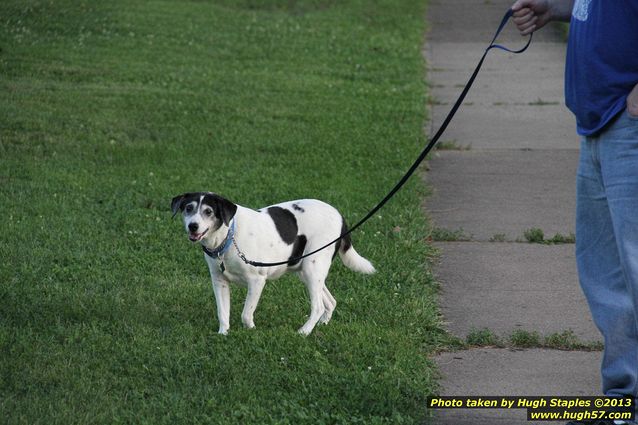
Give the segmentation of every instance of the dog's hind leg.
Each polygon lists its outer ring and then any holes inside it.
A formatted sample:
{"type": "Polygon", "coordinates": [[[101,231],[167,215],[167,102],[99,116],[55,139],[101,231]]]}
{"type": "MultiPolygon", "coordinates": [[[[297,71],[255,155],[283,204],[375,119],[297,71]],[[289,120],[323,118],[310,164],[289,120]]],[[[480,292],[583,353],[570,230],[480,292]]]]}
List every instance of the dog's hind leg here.
{"type": "Polygon", "coordinates": [[[300,275],[301,280],[305,283],[310,300],[311,307],[310,316],[305,324],[298,331],[300,334],[307,335],[311,333],[317,323],[324,315],[326,311],[325,300],[325,282],[330,266],[330,259],[325,260],[320,257],[309,261],[305,260],[300,275]]]}
{"type": "Polygon", "coordinates": [[[312,331],[319,320],[322,316],[325,310],[323,299],[323,288],[324,282],[320,281],[310,284],[306,284],[310,300],[311,308],[310,316],[306,323],[298,330],[299,333],[305,335],[309,335],[312,331]]]}
{"type": "Polygon", "coordinates": [[[324,312],[320,319],[320,323],[327,324],[331,319],[332,315],[337,303],[336,301],[326,286],[324,284],[323,293],[323,302],[325,311],[324,312]]]}
{"type": "Polygon", "coordinates": [[[247,283],[247,295],[242,314],[242,321],[245,327],[250,328],[254,328],[254,312],[257,306],[266,282],[265,278],[261,277],[256,277],[247,283]]]}

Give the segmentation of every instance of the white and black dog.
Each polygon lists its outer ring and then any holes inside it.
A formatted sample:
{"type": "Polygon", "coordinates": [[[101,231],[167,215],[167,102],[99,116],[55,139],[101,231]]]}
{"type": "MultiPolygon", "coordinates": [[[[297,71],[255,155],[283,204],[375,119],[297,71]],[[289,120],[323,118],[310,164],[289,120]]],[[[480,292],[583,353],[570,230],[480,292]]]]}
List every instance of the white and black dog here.
{"type": "Polygon", "coordinates": [[[346,267],[361,273],[372,274],[375,270],[371,263],[356,252],[348,235],[332,246],[300,261],[295,258],[319,248],[336,239],[348,230],[340,213],[333,207],[321,201],[309,199],[297,200],[266,207],[257,211],[240,206],[216,194],[208,192],[183,193],[173,198],[171,206],[174,215],[181,211],[189,239],[202,245],[210,272],[216,301],[219,323],[219,333],[226,334],[229,329],[230,297],[229,282],[247,285],[247,295],[242,314],[242,323],[249,328],[254,327],[253,315],[267,279],[276,279],[288,271],[295,271],[305,284],[310,298],[311,310],[309,319],[298,331],[307,336],[319,321],[328,324],[337,303],[325,284],[333,257],[338,253],[346,267]],[[239,250],[246,258],[263,262],[277,262],[289,260],[285,265],[269,267],[256,267],[243,261],[239,250]]]}

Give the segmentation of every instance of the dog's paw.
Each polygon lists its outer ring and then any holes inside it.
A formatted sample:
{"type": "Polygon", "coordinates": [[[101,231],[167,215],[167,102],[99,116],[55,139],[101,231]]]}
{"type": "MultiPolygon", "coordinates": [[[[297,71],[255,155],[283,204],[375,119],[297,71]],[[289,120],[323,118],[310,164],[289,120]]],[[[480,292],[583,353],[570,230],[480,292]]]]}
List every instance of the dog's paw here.
{"type": "Polygon", "coordinates": [[[254,321],[252,316],[248,317],[247,315],[246,317],[242,316],[242,321],[243,327],[247,329],[251,329],[255,327],[254,321]]]}
{"type": "Polygon", "coordinates": [[[312,331],[312,329],[306,329],[306,327],[304,326],[298,330],[298,333],[303,336],[308,336],[312,331]]]}
{"type": "Polygon", "coordinates": [[[330,312],[326,311],[321,317],[319,321],[321,324],[325,325],[329,323],[332,317],[332,312],[330,312]]]}
{"type": "Polygon", "coordinates": [[[225,329],[220,328],[218,332],[219,335],[222,335],[227,336],[228,334],[228,330],[227,328],[225,329]]]}

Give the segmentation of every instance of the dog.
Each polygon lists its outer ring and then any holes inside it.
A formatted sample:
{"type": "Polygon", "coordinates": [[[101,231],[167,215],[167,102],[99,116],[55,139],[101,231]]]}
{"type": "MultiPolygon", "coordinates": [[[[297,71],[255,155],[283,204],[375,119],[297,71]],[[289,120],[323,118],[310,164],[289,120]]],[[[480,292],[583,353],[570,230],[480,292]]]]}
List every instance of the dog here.
{"type": "Polygon", "coordinates": [[[355,251],[349,233],[330,247],[303,259],[296,258],[306,253],[311,252],[331,242],[347,232],[345,221],[335,208],[319,200],[305,199],[281,203],[256,210],[240,206],[215,193],[207,192],[190,192],[174,197],[171,202],[173,217],[180,211],[190,242],[201,244],[210,273],[217,307],[220,334],[227,334],[230,326],[230,282],[247,286],[247,294],[241,317],[244,327],[254,328],[254,313],[267,280],[278,278],[287,272],[295,272],[306,286],[311,306],[309,318],[298,331],[301,335],[309,335],[319,321],[324,324],[329,323],[337,303],[325,283],[333,259],[338,253],[343,263],[351,270],[366,274],[375,273],[375,267],[355,251]],[[268,267],[258,267],[245,263],[246,258],[263,262],[287,262],[283,265],[268,267]]]}

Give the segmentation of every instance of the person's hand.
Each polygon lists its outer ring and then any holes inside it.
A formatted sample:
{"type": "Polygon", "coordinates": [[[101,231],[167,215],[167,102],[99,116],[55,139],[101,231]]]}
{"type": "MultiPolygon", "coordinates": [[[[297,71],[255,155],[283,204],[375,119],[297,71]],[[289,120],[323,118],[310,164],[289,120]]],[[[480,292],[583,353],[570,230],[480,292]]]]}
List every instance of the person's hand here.
{"type": "Polygon", "coordinates": [[[517,0],[511,8],[513,12],[513,21],[522,35],[525,36],[541,28],[549,22],[552,18],[552,13],[549,1],[547,0],[517,0]]]}
{"type": "Polygon", "coordinates": [[[633,117],[638,118],[638,84],[636,84],[632,90],[627,98],[627,111],[629,115],[633,117]]]}

